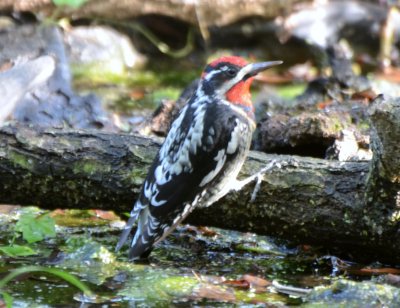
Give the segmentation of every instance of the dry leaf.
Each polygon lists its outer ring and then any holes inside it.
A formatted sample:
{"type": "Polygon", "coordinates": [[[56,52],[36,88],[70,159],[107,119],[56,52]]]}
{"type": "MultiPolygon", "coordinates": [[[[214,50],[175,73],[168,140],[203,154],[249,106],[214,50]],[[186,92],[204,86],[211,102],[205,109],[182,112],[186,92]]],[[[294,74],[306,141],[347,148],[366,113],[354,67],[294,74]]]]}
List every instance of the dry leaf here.
{"type": "Polygon", "coordinates": [[[399,275],[400,273],[400,269],[394,268],[369,268],[353,269],[349,268],[351,269],[346,269],[346,272],[353,275],[366,276],[377,275],[390,274],[394,274],[399,275]]]}
{"type": "Polygon", "coordinates": [[[239,280],[227,280],[223,282],[223,284],[231,287],[243,289],[249,289],[250,287],[250,283],[246,280],[243,279],[239,280]]]}
{"type": "Polygon", "coordinates": [[[232,302],[236,301],[236,298],[232,289],[228,289],[222,288],[218,286],[206,284],[201,284],[197,287],[196,287],[191,297],[191,299],[208,299],[221,301],[232,302]]]}

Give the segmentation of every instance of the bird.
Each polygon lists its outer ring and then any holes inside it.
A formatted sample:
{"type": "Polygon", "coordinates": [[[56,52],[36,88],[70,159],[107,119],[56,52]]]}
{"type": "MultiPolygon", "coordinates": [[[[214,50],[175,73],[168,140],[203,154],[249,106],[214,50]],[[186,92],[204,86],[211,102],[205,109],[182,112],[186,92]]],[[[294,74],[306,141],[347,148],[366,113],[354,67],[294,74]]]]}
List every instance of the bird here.
{"type": "Polygon", "coordinates": [[[255,75],[268,68],[283,63],[282,61],[274,61],[250,63],[240,56],[223,56],[209,63],[202,72],[199,85],[174,121],[149,170],[140,192],[117,244],[116,251],[120,250],[132,233],[128,257],[130,261],[147,259],[155,245],[167,236],[197,207],[208,207],[228,193],[238,183],[237,176],[249,151],[253,133],[256,127],[253,105],[251,99],[250,87],[255,75]],[[136,232],[133,227],[137,221],[136,232]]]}

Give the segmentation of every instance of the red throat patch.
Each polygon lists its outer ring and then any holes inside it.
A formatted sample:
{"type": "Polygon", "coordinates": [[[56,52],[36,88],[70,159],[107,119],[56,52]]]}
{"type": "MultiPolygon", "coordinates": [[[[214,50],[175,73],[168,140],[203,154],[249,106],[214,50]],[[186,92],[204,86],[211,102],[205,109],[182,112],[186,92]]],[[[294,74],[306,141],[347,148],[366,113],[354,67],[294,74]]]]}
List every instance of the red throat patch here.
{"type": "Polygon", "coordinates": [[[240,105],[247,108],[252,111],[254,111],[254,108],[251,99],[250,87],[253,80],[253,78],[250,78],[246,80],[238,83],[229,90],[226,94],[226,99],[231,103],[236,105],[240,105]]]}

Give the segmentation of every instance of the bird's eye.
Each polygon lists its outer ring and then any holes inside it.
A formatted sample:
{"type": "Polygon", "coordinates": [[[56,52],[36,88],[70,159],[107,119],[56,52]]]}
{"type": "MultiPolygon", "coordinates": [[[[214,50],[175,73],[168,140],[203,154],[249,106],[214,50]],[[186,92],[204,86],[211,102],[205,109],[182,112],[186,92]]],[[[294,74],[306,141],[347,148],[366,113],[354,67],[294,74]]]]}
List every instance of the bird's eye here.
{"type": "Polygon", "coordinates": [[[227,75],[231,77],[234,77],[236,74],[236,70],[234,69],[230,69],[226,71],[227,75]]]}

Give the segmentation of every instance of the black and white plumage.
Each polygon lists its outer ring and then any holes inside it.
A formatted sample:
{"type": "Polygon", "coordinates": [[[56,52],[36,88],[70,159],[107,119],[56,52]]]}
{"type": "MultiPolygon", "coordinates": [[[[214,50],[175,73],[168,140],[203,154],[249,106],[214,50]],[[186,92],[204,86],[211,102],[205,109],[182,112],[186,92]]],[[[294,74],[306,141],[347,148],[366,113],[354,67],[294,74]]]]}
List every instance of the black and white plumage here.
{"type": "Polygon", "coordinates": [[[253,108],[250,98],[249,87],[255,74],[273,65],[280,64],[280,61],[249,64],[240,57],[223,57],[213,62],[206,67],[198,88],[173,124],[149,171],[140,193],[115,250],[120,249],[131,233],[136,221],[138,226],[132,240],[128,259],[133,260],[147,257],[155,244],[163,239],[197,206],[208,206],[224,196],[232,187],[243,164],[250,146],[252,134],[255,127],[253,108]]]}

